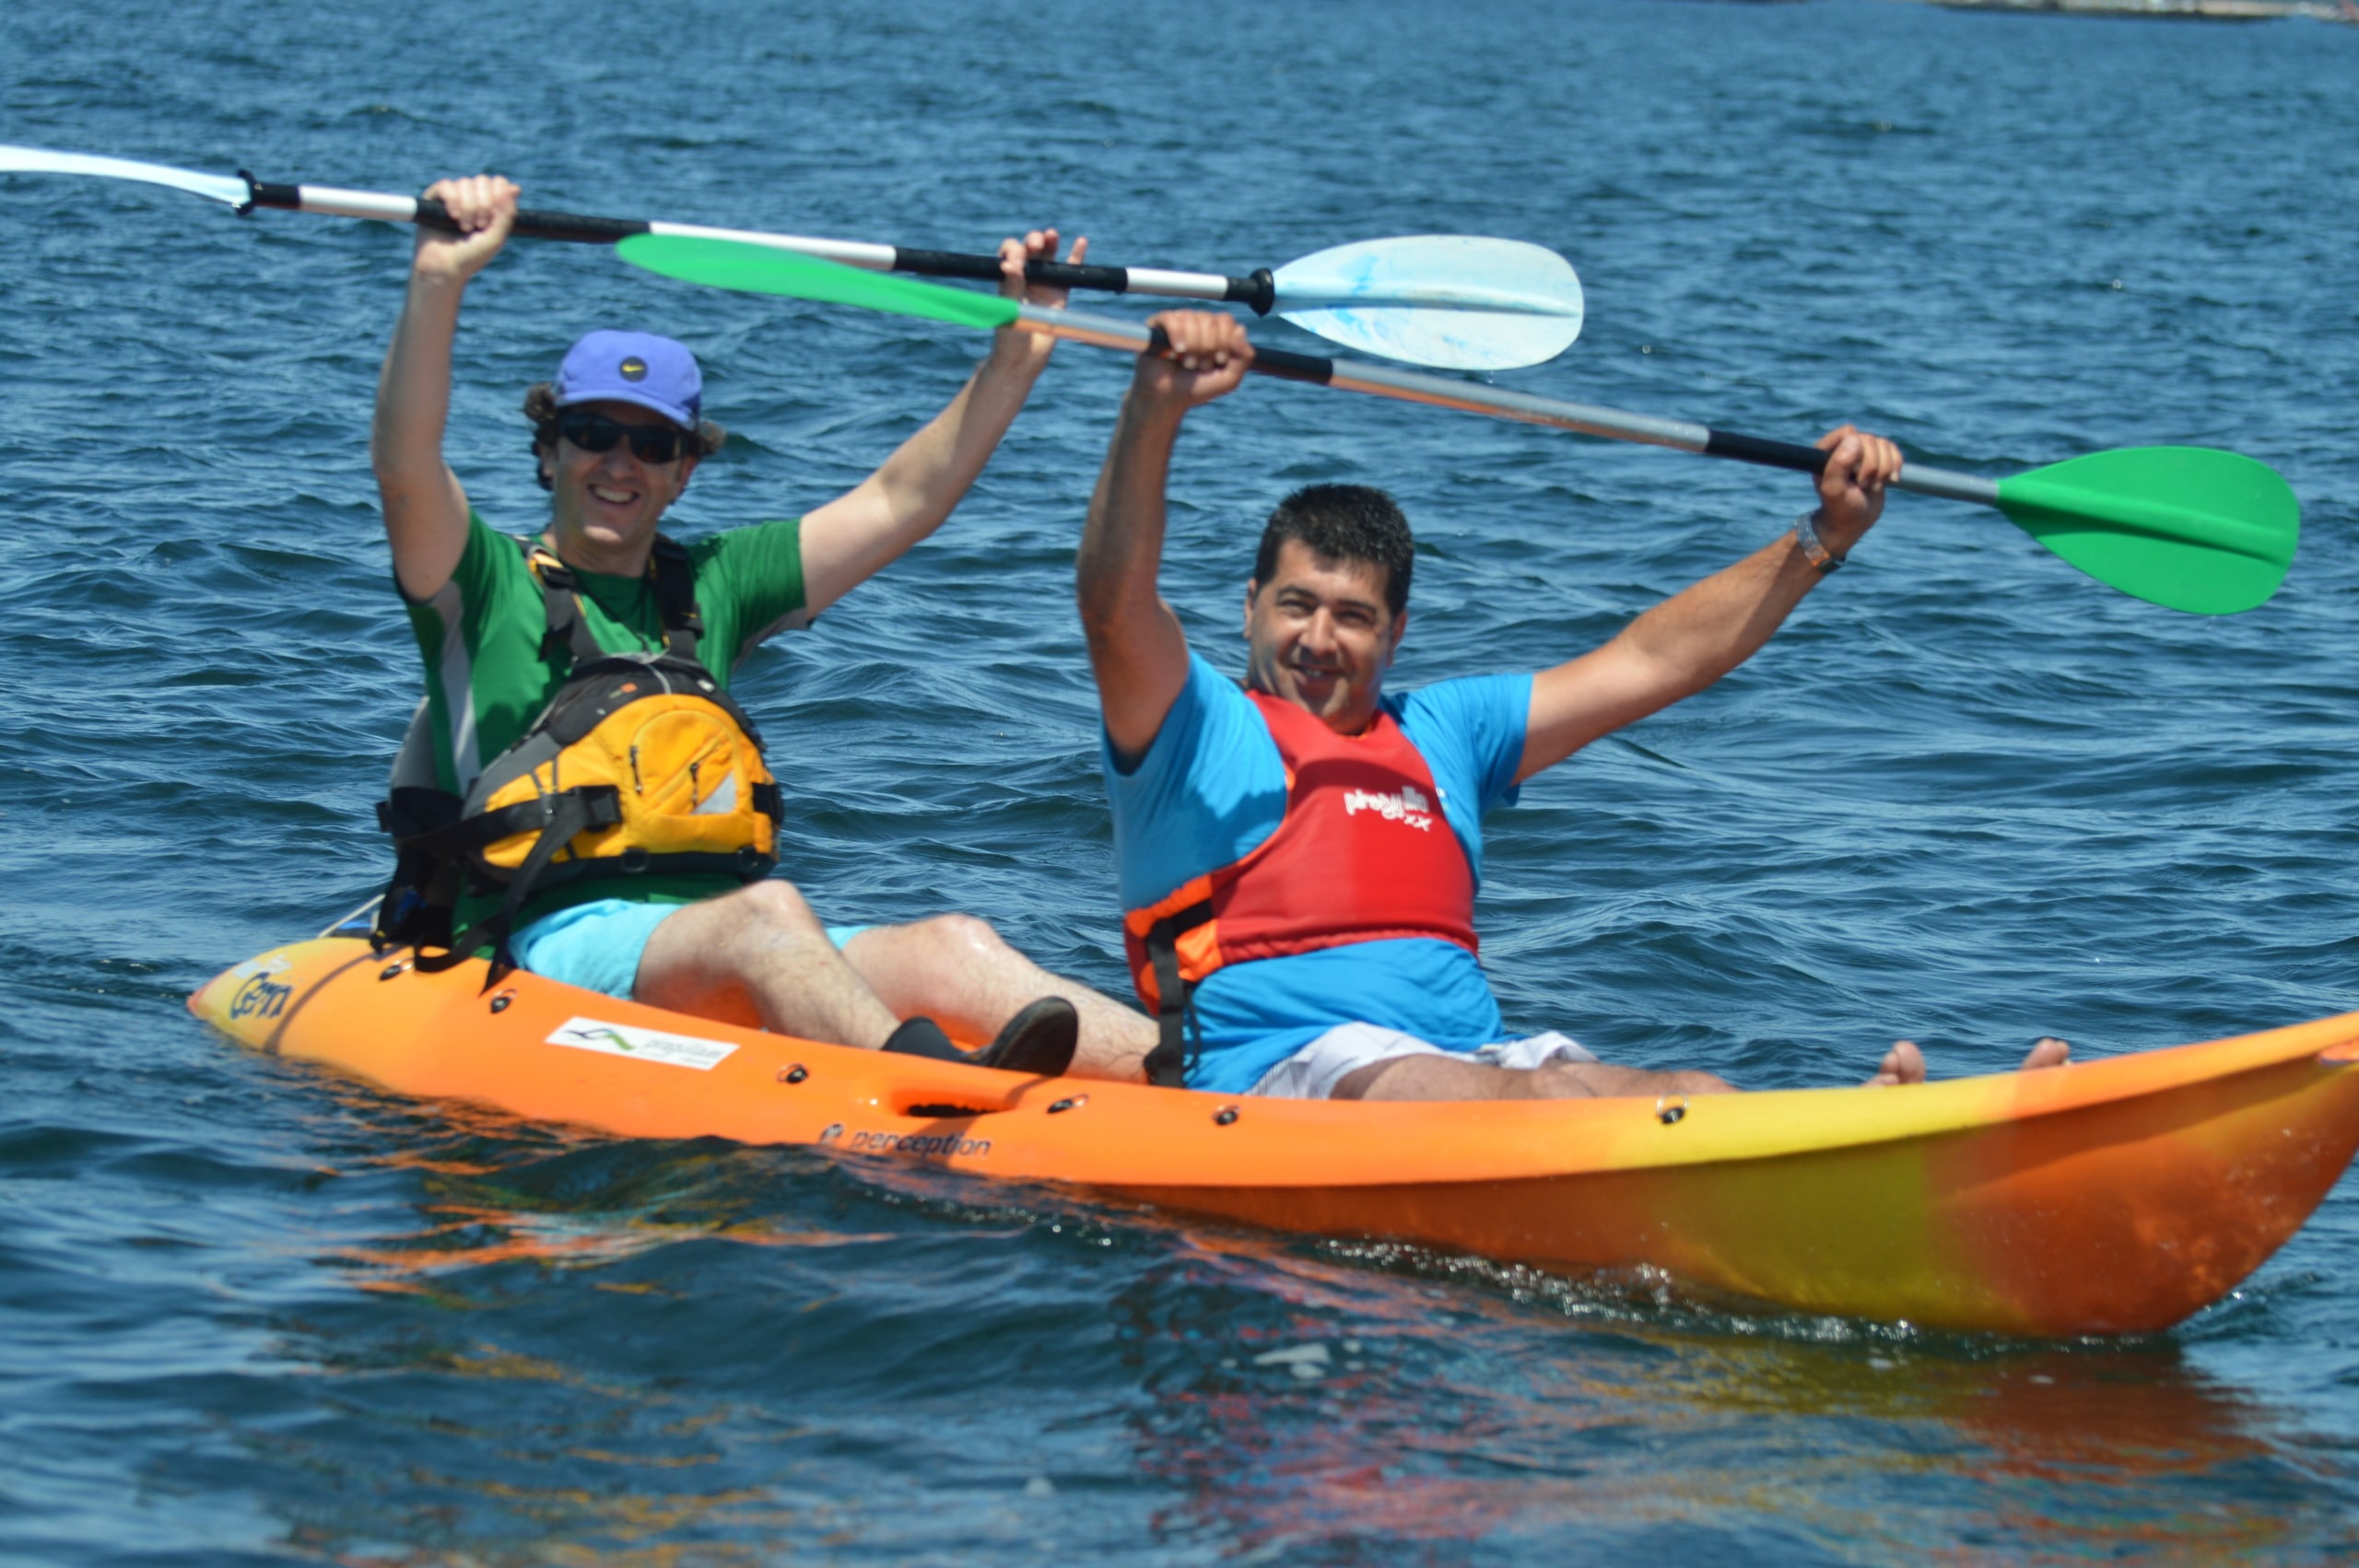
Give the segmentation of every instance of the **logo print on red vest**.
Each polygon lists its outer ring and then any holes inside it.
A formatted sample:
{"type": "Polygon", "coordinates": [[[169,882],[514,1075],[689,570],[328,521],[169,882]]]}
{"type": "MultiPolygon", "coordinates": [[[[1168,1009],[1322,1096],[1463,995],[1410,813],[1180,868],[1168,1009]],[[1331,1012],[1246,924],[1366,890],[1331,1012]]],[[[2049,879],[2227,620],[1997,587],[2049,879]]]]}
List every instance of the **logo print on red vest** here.
{"type": "Polygon", "coordinates": [[[1364,810],[1376,812],[1388,821],[1401,822],[1422,831],[1430,829],[1432,806],[1419,789],[1405,785],[1398,791],[1389,793],[1350,789],[1344,792],[1344,802],[1346,817],[1352,816],[1364,810]]]}

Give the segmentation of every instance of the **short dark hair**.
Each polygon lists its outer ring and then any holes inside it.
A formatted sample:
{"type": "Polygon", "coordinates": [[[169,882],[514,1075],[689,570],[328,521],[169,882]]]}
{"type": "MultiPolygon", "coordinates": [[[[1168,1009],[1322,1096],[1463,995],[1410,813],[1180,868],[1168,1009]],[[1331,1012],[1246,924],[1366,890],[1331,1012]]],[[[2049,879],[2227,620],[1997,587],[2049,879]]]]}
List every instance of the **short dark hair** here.
{"type": "Polygon", "coordinates": [[[1405,610],[1411,586],[1414,544],[1409,524],[1396,503],[1384,491],[1365,486],[1325,484],[1302,487],[1283,499],[1268,520],[1257,551],[1254,573],[1256,584],[1266,585],[1275,571],[1281,549],[1289,539],[1301,544],[1323,563],[1373,563],[1385,570],[1385,602],[1395,617],[1405,610]]]}
{"type": "MultiPolygon", "coordinates": [[[[559,413],[552,382],[536,382],[526,391],[522,405],[524,414],[533,426],[532,446],[536,480],[545,490],[554,487],[541,467],[540,459],[554,452],[557,439],[556,424],[559,413]]],[[[710,420],[701,420],[687,445],[688,455],[709,457],[720,451],[726,439],[725,428],[710,420]]]]}

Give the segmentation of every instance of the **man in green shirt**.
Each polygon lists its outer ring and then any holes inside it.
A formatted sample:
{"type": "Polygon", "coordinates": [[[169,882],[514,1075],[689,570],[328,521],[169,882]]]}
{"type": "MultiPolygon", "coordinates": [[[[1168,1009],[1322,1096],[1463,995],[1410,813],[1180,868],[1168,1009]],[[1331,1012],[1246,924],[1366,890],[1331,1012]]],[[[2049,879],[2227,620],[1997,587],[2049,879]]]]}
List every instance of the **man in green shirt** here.
{"type": "MultiPolygon", "coordinates": [[[[1054,1071],[1078,1022],[1078,1072],[1133,1078],[1156,1034],[1138,1012],[1033,965],[980,919],[954,915],[897,927],[826,928],[789,882],[701,874],[573,882],[533,897],[518,914],[510,949],[525,969],[651,1004],[845,1045],[945,1054],[944,1029],[993,1041],[989,1064],[1054,1071]]],[[[547,647],[543,591],[520,546],[479,519],[442,455],[457,318],[465,284],[500,251],[512,227],[519,192],[505,179],[481,176],[434,185],[459,231],[419,230],[405,299],[381,379],[370,448],[397,580],[417,634],[429,684],[426,717],[436,788],[459,795],[542,714],[571,666],[565,649],[547,647]]],[[[701,418],[701,375],[686,347],[649,333],[597,332],[569,351],[556,383],[527,397],[542,484],[551,491],[550,521],[539,538],[572,575],[589,634],[608,653],[663,648],[663,619],[650,566],[660,521],[721,435],[701,418]]],[[[698,656],[718,683],[757,642],[815,615],[936,530],[974,482],[1048,360],[1048,340],[1002,331],[987,358],[946,408],[857,487],[800,518],[729,531],[688,547],[703,627],[698,656]]],[[[1025,260],[1056,253],[1053,229],[1003,243],[1003,291],[1021,292],[1025,260]]],[[[462,928],[487,906],[477,896],[457,911],[462,928]]]]}

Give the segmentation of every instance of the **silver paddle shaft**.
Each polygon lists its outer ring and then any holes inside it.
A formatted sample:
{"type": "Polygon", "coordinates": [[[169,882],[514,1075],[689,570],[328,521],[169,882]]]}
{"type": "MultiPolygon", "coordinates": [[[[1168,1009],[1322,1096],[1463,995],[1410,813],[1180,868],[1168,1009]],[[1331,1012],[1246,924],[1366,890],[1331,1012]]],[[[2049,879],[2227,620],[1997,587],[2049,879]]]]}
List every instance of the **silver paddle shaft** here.
{"type": "MultiPolygon", "coordinates": [[[[1824,466],[1826,455],[1814,447],[1736,435],[1706,426],[1490,387],[1473,382],[1363,363],[1256,347],[1253,372],[1379,396],[1565,429],[1586,435],[1743,461],[1816,474],[1824,466]]],[[[1169,345],[1159,330],[1121,318],[1026,305],[1020,308],[1015,326],[1045,335],[1137,353],[1168,351],[1169,345]]],[[[1910,463],[1893,483],[1912,492],[1979,504],[1997,505],[1998,484],[1982,477],[1910,463]]]]}

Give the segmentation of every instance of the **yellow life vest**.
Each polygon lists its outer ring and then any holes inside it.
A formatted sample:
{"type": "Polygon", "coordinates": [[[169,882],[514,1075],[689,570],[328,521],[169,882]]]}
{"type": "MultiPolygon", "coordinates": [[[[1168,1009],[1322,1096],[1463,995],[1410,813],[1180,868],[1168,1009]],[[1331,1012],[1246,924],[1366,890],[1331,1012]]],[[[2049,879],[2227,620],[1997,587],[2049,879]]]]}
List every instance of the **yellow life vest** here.
{"type": "Polygon", "coordinates": [[[569,676],[522,737],[487,765],[462,801],[444,792],[397,789],[381,813],[405,857],[377,919],[379,944],[445,945],[446,953],[418,957],[420,969],[447,968],[491,941],[503,949],[519,910],[534,895],[583,879],[713,872],[757,882],[774,869],[782,802],[754,725],[696,656],[702,627],[686,549],[660,535],[651,563],[666,644],[657,652],[609,653],[590,637],[571,571],[537,543],[522,542],[547,610],[544,654],[570,653],[569,676]],[[505,892],[499,910],[465,931],[447,937],[449,908],[461,878],[475,892],[505,892]]]}

